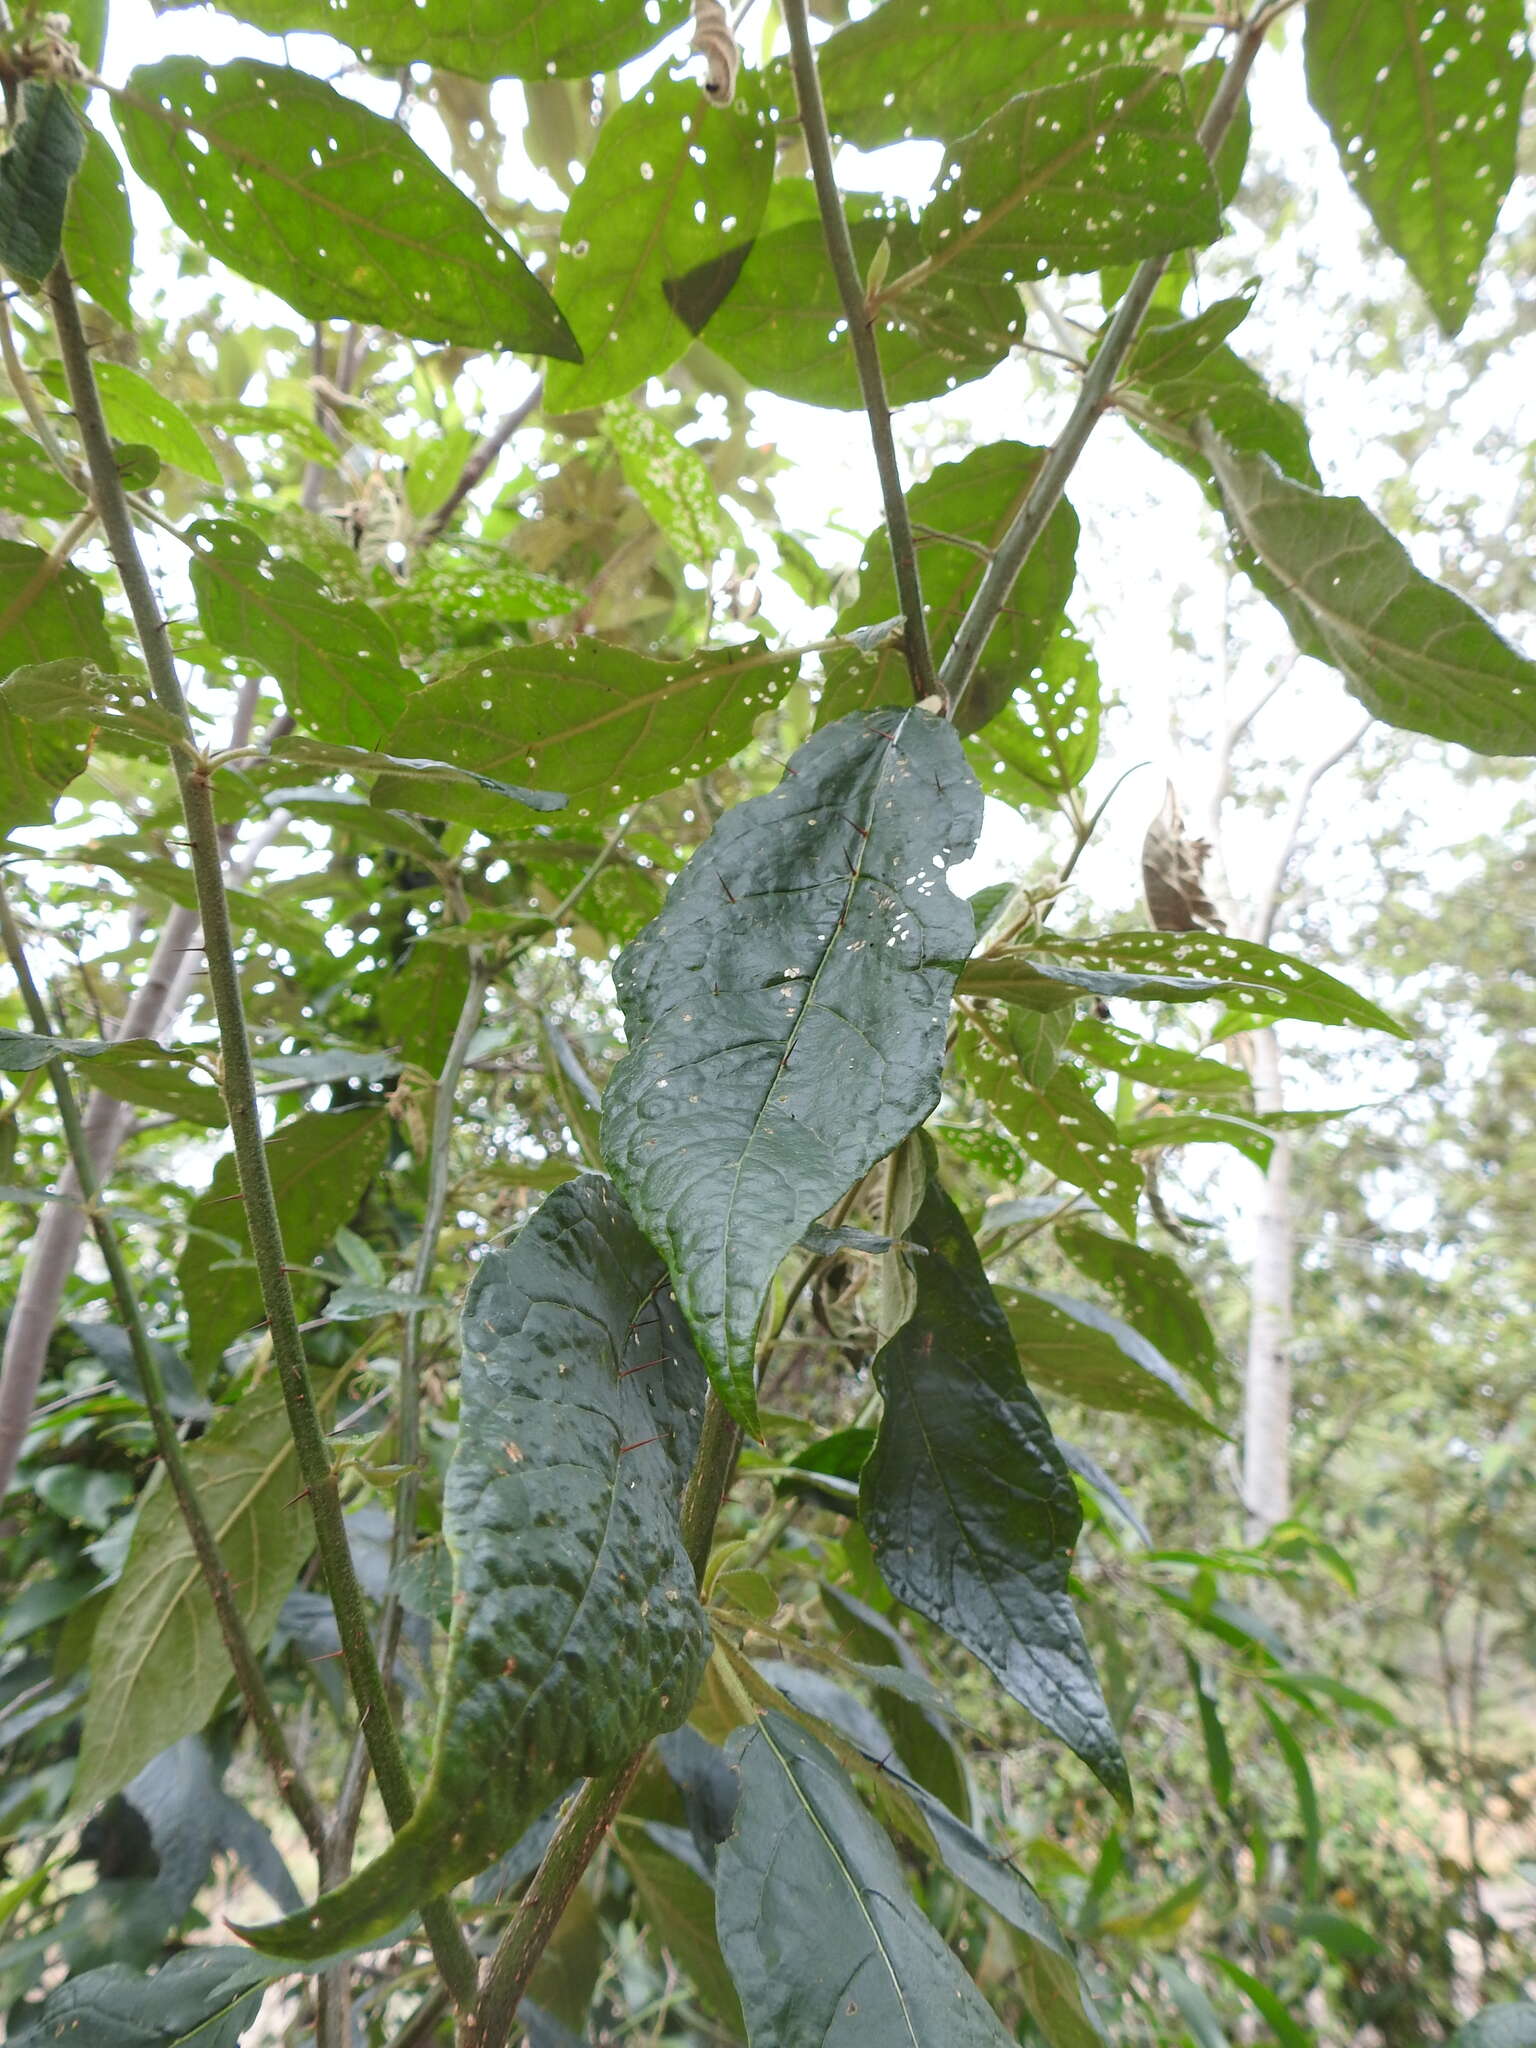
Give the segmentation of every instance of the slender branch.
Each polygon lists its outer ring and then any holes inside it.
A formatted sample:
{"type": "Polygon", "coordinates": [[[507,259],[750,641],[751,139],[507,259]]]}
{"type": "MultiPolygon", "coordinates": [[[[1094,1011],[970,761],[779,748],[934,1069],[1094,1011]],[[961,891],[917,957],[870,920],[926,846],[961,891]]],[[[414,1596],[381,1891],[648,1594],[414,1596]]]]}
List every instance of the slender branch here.
{"type": "MultiPolygon", "coordinates": [[[[240,1692],[273,1779],[313,1849],[320,1851],[325,1831],[322,1811],[290,1748],[256,1658],[217,1539],[205,1515],[169,1408],[164,1381],[117,1234],[104,1207],[74,1089],[63,1060],[53,1059],[48,1066],[67,1147],[96,1242],[106,1266],[120,1322],[124,1328],[170,1486],[175,1494],[240,1692]]],[[[32,975],[4,887],[0,881],[0,933],[34,1030],[45,1035],[51,1030],[47,1010],[32,975]]]]}
{"type": "Polygon", "coordinates": [[[9,381],[44,451],[55,467],[77,489],[83,489],[79,467],[68,455],[42,405],[30,375],[21,360],[4,295],[0,293],[0,356],[4,362],[9,381]]]}
{"type": "MultiPolygon", "coordinates": [[[[396,1831],[409,1819],[415,1802],[373,1648],[365,1604],[352,1561],[335,1472],[326,1449],[295,1309],[262,1132],[209,773],[193,749],[170,749],[182,800],[224,1069],[223,1084],[241,1191],[270,1338],[345,1660],[386,1814],[396,1831]]],[[[92,486],[156,699],[192,734],[168,629],[139,550],[128,499],[117,470],[71,279],[61,262],[47,280],[61,355],[92,486]]],[[[473,1997],[475,1962],[450,1907],[438,1900],[421,1914],[440,1968],[458,2000],[473,1997]]]]}
{"type": "MultiPolygon", "coordinates": [[[[1025,500],[980,582],[940,667],[939,680],[953,717],[964,702],[989,637],[1004,609],[1016,579],[1044,531],[1091,434],[1108,406],[1116,377],[1133,344],[1169,259],[1154,255],[1140,264],[1084,373],[1073,410],[1062,433],[1046,457],[1025,500]]],[[[1208,158],[1216,155],[1242,103],[1247,78],[1269,27],[1285,2],[1276,0],[1259,9],[1238,36],[1235,50],[1198,134],[1208,158]]]]}
{"type": "Polygon", "coordinates": [[[809,155],[830,265],[841,297],[869,426],[885,511],[887,533],[904,624],[904,645],[914,695],[919,701],[938,692],[929,640],[915,545],[900,473],[870,303],[858,268],[836,178],[830,132],[820,87],[806,0],[782,0],[802,131],[809,155]]]}
{"type": "MultiPolygon", "coordinates": [[[[397,1464],[403,1468],[395,1496],[390,1585],[380,1609],[377,1633],[382,1681],[388,1686],[398,1648],[404,1612],[397,1581],[414,1545],[420,1482],[420,1422],[421,1312],[412,1307],[404,1315],[397,1400],[397,1464]]],[[[456,1097],[470,1044],[481,1018],[493,974],[478,954],[471,954],[469,987],[437,1082],[428,1153],[428,1190],[410,1285],[411,1296],[421,1298],[431,1283],[448,1195],[451,1140],[456,1097]]],[[[360,1733],[346,1769],[331,1840],[343,1865],[348,1861],[366,1787],[365,1750],[360,1733]]],[[[345,1866],[330,1879],[332,1883],[347,1875],[345,1866]]]]}
{"type": "Polygon", "coordinates": [[[1374,721],[1367,716],[1346,739],[1307,771],[1293,801],[1286,834],[1269,876],[1267,884],[1250,923],[1249,935],[1259,943],[1268,944],[1272,936],[1286,874],[1298,844],[1307,809],[1318,783],[1356,748],[1374,721]]]}
{"type": "Polygon", "coordinates": [[[512,409],[469,455],[447,497],[425,521],[416,536],[417,547],[425,547],[437,539],[462,502],[483,478],[512,437],[543,401],[544,385],[540,377],[521,403],[512,409]]]}

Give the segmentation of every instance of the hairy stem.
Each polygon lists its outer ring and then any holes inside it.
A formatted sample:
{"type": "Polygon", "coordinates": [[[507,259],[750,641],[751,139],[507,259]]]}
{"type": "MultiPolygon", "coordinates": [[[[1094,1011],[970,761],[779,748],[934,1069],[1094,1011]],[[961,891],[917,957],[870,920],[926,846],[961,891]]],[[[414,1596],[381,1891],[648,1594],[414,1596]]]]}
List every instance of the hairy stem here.
{"type": "MultiPolygon", "coordinates": [[[[1116,378],[1134,342],[1168,262],[1167,256],[1148,257],[1137,269],[1085,371],[1071,416],[1037,473],[1029,493],[979,583],[939,670],[939,682],[954,715],[963,704],[984,650],[1018,576],[1042,534],[1093,431],[1107,409],[1116,378]]],[[[1200,129],[1200,140],[1208,156],[1214,159],[1241,105],[1249,73],[1270,25],[1284,10],[1285,0],[1260,7],[1239,34],[1230,62],[1200,129]]]]}
{"type": "MultiPolygon", "coordinates": [[[[119,1319],[125,1331],[166,1472],[193,1547],[242,1698],[273,1779],[313,1849],[319,1852],[325,1833],[322,1811],[290,1748],[259,1667],[217,1539],[205,1515],[169,1408],[164,1381],[117,1234],[101,1202],[101,1193],[72,1082],[62,1059],[53,1059],[48,1065],[66,1144],[94,1236],[106,1267],[119,1319]]],[[[0,880],[0,933],[34,1030],[45,1035],[51,1030],[47,1010],[30,969],[4,886],[0,880]]]]}
{"type": "MultiPolygon", "coordinates": [[[[169,633],[140,551],[127,497],[116,465],[71,279],[61,262],[47,280],[59,346],[94,494],[157,701],[186,729],[187,739],[171,749],[185,819],[223,1065],[223,1085],[242,1199],[272,1347],[352,1690],[388,1819],[397,1831],[410,1818],[415,1802],[373,1647],[365,1603],[350,1554],[336,1475],[326,1449],[288,1276],[280,1223],[265,1152],[209,772],[194,743],[169,633]]],[[[476,1968],[461,1929],[446,1902],[436,1902],[422,1914],[440,1968],[458,2000],[473,1996],[476,1968]]]]}
{"type": "Polygon", "coordinates": [[[915,698],[932,696],[937,691],[912,529],[897,459],[890,410],[885,391],[871,308],[858,268],[836,178],[831,139],[817,71],[806,0],[782,0],[800,119],[812,170],[828,255],[843,305],[866,412],[881,489],[896,584],[904,620],[904,647],[915,698]]]}

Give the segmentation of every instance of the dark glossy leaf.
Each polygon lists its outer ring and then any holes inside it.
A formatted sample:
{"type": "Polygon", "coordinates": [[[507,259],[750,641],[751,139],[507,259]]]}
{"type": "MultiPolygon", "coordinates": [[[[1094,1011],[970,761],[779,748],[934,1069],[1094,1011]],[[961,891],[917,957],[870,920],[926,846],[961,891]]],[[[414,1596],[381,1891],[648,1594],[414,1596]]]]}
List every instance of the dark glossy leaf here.
{"type": "Polygon", "coordinates": [[[1193,1403],[1179,1375],[1146,1338],[1097,1305],[1048,1292],[1001,1285],[996,1290],[1017,1346],[1019,1362],[1030,1383],[1094,1409],[1139,1414],[1154,1421],[1222,1433],[1193,1403]]]}
{"type": "MultiPolygon", "coordinates": [[[[1400,1038],[1410,1035],[1391,1016],[1332,976],[1285,953],[1223,934],[1130,932],[1095,940],[1055,940],[1038,964],[1042,970],[1078,966],[1168,978],[1176,990],[1178,975],[1227,981],[1224,997],[1236,1008],[1319,1023],[1385,1031],[1400,1038]]],[[[1179,999],[1148,987],[1147,993],[1165,1001],[1179,999]]]]}
{"type": "MultiPolygon", "coordinates": [[[[735,287],[710,325],[707,345],[758,386],[811,404],[857,410],[863,403],[853,358],[842,332],[844,313],[816,214],[780,223],[772,209],[735,287]]],[[[915,281],[882,303],[874,322],[888,399],[895,406],[932,398],[983,375],[1005,356],[1024,325],[1017,291],[999,282],[967,283],[942,274],[926,282],[915,281]]],[[[890,277],[897,280],[926,262],[923,245],[911,218],[899,207],[882,213],[851,204],[850,231],[856,263],[865,276],[883,244],[890,244],[890,277]]]]}
{"type": "MultiPolygon", "coordinates": [[[[643,54],[687,16],[684,0],[565,0],[553,8],[535,0],[462,0],[425,12],[411,0],[232,0],[226,11],[275,35],[307,30],[331,36],[357,51],[370,64],[385,70],[420,62],[472,79],[590,77],[643,54]]],[[[157,13],[173,10],[186,0],[155,0],[157,13]]]]}
{"type": "MultiPolygon", "coordinates": [[[[383,1107],[362,1106],[335,1112],[305,1114],[279,1127],[265,1144],[288,1265],[301,1268],[325,1248],[336,1229],[349,1222],[370,1180],[382,1163],[388,1145],[389,1116],[383,1107]]],[[[227,1152],[216,1163],[209,1192],[194,1204],[188,1218],[189,1235],[176,1275],[188,1322],[188,1359],[198,1383],[206,1383],[230,1343],[262,1318],[261,1293],[252,1258],[233,1154],[227,1152]]]]}
{"type": "Polygon", "coordinates": [[[1127,1322],[1146,1337],[1169,1362],[1190,1372],[1206,1392],[1213,1393],[1220,1354],[1216,1339],[1193,1286],[1174,1258],[1109,1235],[1075,1218],[1057,1225],[1054,1232],[1060,1248],[1079,1270],[1104,1290],[1127,1322]]]}
{"type": "Polygon", "coordinates": [[[863,1807],[835,1757],[813,1736],[780,1713],[769,1712],[732,1737],[729,1749],[742,1777],[736,1829],[719,1853],[716,1882],[718,1935],[754,2040],[818,2048],[999,2048],[1009,2037],[911,1895],[891,1845],[863,1807]]]}
{"type": "MultiPolygon", "coordinates": [[[[95,584],[81,571],[69,566],[52,576],[43,550],[16,541],[0,540],[0,612],[13,616],[13,623],[0,636],[0,676],[8,679],[21,667],[81,656],[105,671],[113,666],[113,650],[106,631],[103,601],[95,584]]],[[[0,684],[0,832],[50,822],[56,797],[86,766],[92,729],[85,721],[65,720],[43,723],[10,709],[0,684]]]]}
{"type": "Polygon", "coordinates": [[[1327,497],[1289,479],[1263,458],[1242,456],[1211,434],[1203,444],[1220,484],[1230,519],[1272,579],[1265,587],[1306,644],[1316,640],[1367,709],[1388,723],[1489,754],[1536,754],[1536,665],[1500,635],[1491,622],[1461,597],[1418,572],[1406,550],[1359,499],[1327,497]]]}
{"type": "Polygon", "coordinates": [[[211,254],[314,319],[352,318],[418,339],[576,359],[580,353],[560,310],[520,257],[399,126],[306,73],[247,57],[214,68],[198,57],[174,56],[135,71],[112,107],[133,168],[161,197],[178,228],[211,254]]]}
{"type": "MultiPolygon", "coordinates": [[[[1040,449],[1005,440],[975,450],[957,462],[942,464],[908,493],[931,639],[937,659],[952,639],[994,550],[1026,497],[1044,454],[1040,449]]],[[[1058,627],[1074,579],[1078,521],[1069,504],[1058,504],[1010,595],[1007,612],[989,638],[968,704],[977,715],[957,721],[963,734],[983,722],[982,707],[1006,703],[1016,687],[1028,691],[1040,676],[1031,677],[1058,627]]],[[[830,659],[817,722],[827,724],[850,711],[901,700],[909,688],[904,657],[895,645],[871,655],[848,654],[830,659]]],[[[858,600],[839,614],[836,631],[843,635],[896,615],[900,609],[884,526],[867,542],[859,569],[858,600]]],[[[979,773],[984,755],[972,754],[979,773]]]]}
{"type": "Polygon", "coordinates": [[[972,130],[978,118],[1018,93],[1062,82],[1136,52],[1163,31],[1164,0],[1043,0],[1022,12],[1013,0],[888,0],[864,19],[846,25],[823,46],[818,58],[828,112],[834,131],[865,148],[914,136],[947,139],[972,130]]]}
{"type": "Polygon", "coordinates": [[[572,1777],[597,1775],[688,1715],[709,1651],[708,1631],[678,1527],[678,1509],[703,1410],[705,1377],[666,1288],[664,1269],[605,1179],[589,1175],[556,1190],[514,1240],[480,1262],[464,1309],[460,1436],[445,1486],[444,1532],[454,1563],[453,1617],[431,1770],[413,1818],[381,1856],[304,1915],[241,1934],[272,1954],[314,1956],[386,1933],[412,1906],[481,1870],[508,1847],[572,1777]]]}
{"type": "Polygon", "coordinates": [[[614,1073],[604,1102],[603,1141],[609,1165],[642,1225],[663,1252],[712,1378],[734,1416],[755,1429],[755,1340],[759,1311],[776,1267],[811,1222],[933,1110],[938,1100],[944,1029],[954,977],[973,940],[970,910],[950,893],[943,871],[974,848],[981,800],[951,728],[930,713],[911,709],[859,714],[817,734],[796,752],[779,787],[728,812],[673,886],[663,913],[621,956],[614,974],[631,1050],[614,1073]]]}
{"type": "Polygon", "coordinates": [[[1453,2037],[1449,2048],[1536,2048],[1536,2004],[1522,2001],[1486,2008],[1471,2019],[1453,2037]]]}
{"type": "Polygon", "coordinates": [[[236,2048],[257,2014],[265,1988],[276,1973],[268,1963],[243,1948],[197,1946],[173,1956],[152,1975],[143,1975],[118,1962],[74,1976],[50,1992],[30,2024],[11,2036],[15,2048],[56,2048],[57,2043],[88,2043],[95,2048],[236,2048]]]}
{"type": "MultiPolygon", "coordinates": [[[[95,1629],[72,1810],[82,1816],[124,1785],[172,1743],[203,1728],[230,1683],[230,1669],[214,1610],[174,1495],[162,1474],[142,1500],[122,1577],[114,1585],[95,1629]]],[[[274,1376],[235,1404],[219,1410],[207,1432],[185,1448],[191,1475],[225,1560],[249,1637],[258,1652],[266,1645],[297,1573],[314,1544],[309,1507],[294,1497],[301,1485],[284,1403],[274,1376]]]]}
{"type": "Polygon", "coordinates": [[[46,1065],[54,1058],[66,1060],[94,1060],[102,1057],[157,1058],[176,1063],[186,1063],[191,1057],[190,1052],[178,1049],[162,1049],[152,1040],[72,1039],[4,1028],[0,1029],[0,1072],[29,1072],[46,1065]]]}
{"type": "Polygon", "coordinates": [[[980,283],[1032,281],[1052,272],[1090,271],[1215,241],[1221,232],[1220,200],[1178,79],[1158,66],[1118,65],[1014,98],[975,130],[947,148],[947,166],[919,224],[931,262],[952,277],[980,283]]]}
{"type": "Polygon", "coordinates": [[[861,1517],[886,1581],[899,1599],[961,1641],[1035,1718],[1076,1751],[1116,1797],[1129,1804],[1129,1777],[1067,1589],[1071,1555],[1082,1522],[1077,1493],[1039,1406],[1022,1378],[1009,1325],[958,1210],[932,1173],[912,1233],[930,1249],[914,1266],[917,1305],[910,1321],[876,1354],[873,1370],[884,1404],[876,1447],[861,1475],[861,1517]]]}
{"type": "Polygon", "coordinates": [[[745,2026],[735,1988],[722,1955],[715,1926],[715,1899],[712,1878],[689,1833],[655,1822],[621,1821],[613,1838],[633,1881],[647,1929],[663,1950],[668,1951],[699,1992],[706,2007],[737,2038],[744,2036],[745,2026]]]}
{"type": "Polygon", "coordinates": [[[10,122],[7,145],[0,155],[0,263],[30,290],[37,289],[59,258],[71,183],[85,150],[85,122],[68,89],[54,80],[24,79],[13,106],[8,102],[10,122]]]}
{"type": "Polygon", "coordinates": [[[1214,1094],[1219,1098],[1246,1093],[1250,1081],[1240,1064],[1231,1065],[1137,1037],[1117,1027],[1091,1017],[1079,1017],[1073,1025],[1070,1049],[1094,1065],[1126,1075],[1153,1089],[1214,1094]]]}
{"type": "Polygon", "coordinates": [[[1429,9],[1374,5],[1371,0],[1313,0],[1306,13],[1304,47],[1309,98],[1332,132],[1343,169],[1386,242],[1405,260],[1447,334],[1457,333],[1473,304],[1479,274],[1503,201],[1514,177],[1523,95],[1532,71],[1522,0],[1447,0],[1429,9]]]}
{"type": "Polygon", "coordinates": [[[84,497],[52,464],[37,441],[19,425],[0,418],[0,501],[10,513],[22,517],[69,518],[83,507],[84,497]]]}
{"type": "Polygon", "coordinates": [[[1077,1068],[1058,1066],[1041,1089],[1029,1085],[1020,1048],[1011,1039],[1007,1025],[993,1013],[973,1010],[962,1019],[955,1044],[958,1069],[1025,1152],[1058,1178],[1086,1193],[1129,1234],[1134,1234],[1143,1178],[1141,1169],[1120,1141],[1113,1122],[1098,1105],[1077,1068]]]}
{"type": "MultiPolygon", "coordinates": [[[[771,655],[758,643],[669,664],[589,639],[575,647],[502,648],[415,694],[388,740],[392,752],[426,756],[483,773],[517,773],[564,792],[577,816],[604,816],[718,765],[748,743],[756,719],[775,702],[798,670],[798,660],[771,655]]],[[[375,803],[423,811],[491,829],[506,813],[474,790],[439,787],[426,796],[406,776],[385,774],[374,788],[375,803]]]]}
{"type": "MultiPolygon", "coordinates": [[[[896,1692],[884,1693],[879,1703],[881,1716],[891,1734],[898,1758],[919,1787],[941,1801],[945,1810],[968,1822],[973,1808],[961,1756],[950,1733],[939,1718],[896,1692]]],[[[846,1591],[823,1583],[820,1595],[832,1621],[841,1652],[866,1664],[922,1674],[921,1664],[892,1623],[846,1591]]],[[[870,1442],[859,1469],[873,1446],[874,1433],[869,1431],[870,1442]]]]}
{"type": "Polygon", "coordinates": [[[711,105],[693,78],[660,75],[609,115],[562,224],[558,278],[563,304],[586,361],[550,369],[546,406],[557,414],[625,395],[666,369],[689,347],[693,332],[679,315],[663,286],[751,242],[760,223],[773,175],[774,131],[762,99],[761,74],[746,74],[729,109],[711,105]]]}
{"type": "Polygon", "coordinates": [[[297,723],[330,741],[374,749],[397,721],[416,678],[402,667],[392,632],[376,610],[359,600],[334,596],[311,570],[297,560],[274,557],[251,530],[227,520],[198,520],[187,532],[195,548],[190,571],[202,629],[215,646],[253,663],[276,680],[297,723]]]}

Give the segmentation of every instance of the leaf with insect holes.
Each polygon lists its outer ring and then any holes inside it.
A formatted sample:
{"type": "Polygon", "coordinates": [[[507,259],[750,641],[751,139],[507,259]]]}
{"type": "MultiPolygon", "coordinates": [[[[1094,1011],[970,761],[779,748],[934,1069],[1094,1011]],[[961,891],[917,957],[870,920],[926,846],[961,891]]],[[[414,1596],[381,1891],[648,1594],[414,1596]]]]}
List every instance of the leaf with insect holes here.
{"type": "Polygon", "coordinates": [[[608,1181],[589,1174],[555,1190],[511,1243],[490,1252],[477,1267],[464,1310],[460,1430],[446,1482],[443,1528],[455,1570],[451,1628],[430,1771],[413,1818],[380,1856],[307,1912],[240,1934],[266,1953],[310,1959],[378,1938],[415,1906],[490,1865],[573,1778],[599,1775],[687,1717],[709,1653],[709,1633],[679,1529],[679,1503],[694,1456],[705,1397],[704,1372],[667,1288],[665,1270],[608,1181]]]}
{"type": "Polygon", "coordinates": [[[7,98],[8,142],[0,158],[0,262],[27,290],[37,290],[59,258],[71,183],[84,155],[86,124],[69,91],[55,80],[23,79],[17,92],[12,72],[7,98]]]}
{"type": "MultiPolygon", "coordinates": [[[[419,62],[472,80],[588,78],[607,72],[650,49],[687,17],[686,0],[563,0],[555,7],[529,0],[446,0],[426,9],[416,0],[230,0],[224,11],[275,36],[307,31],[332,37],[356,51],[371,66],[388,71],[419,62]]],[[[153,0],[157,14],[185,5],[185,0],[153,0]]]]}
{"type": "MultiPolygon", "coordinates": [[[[414,693],[387,741],[392,753],[424,756],[480,773],[526,776],[566,793],[574,815],[602,817],[718,765],[747,744],[757,718],[777,701],[798,671],[798,657],[771,655],[760,641],[676,662],[663,662],[592,639],[575,646],[502,647],[414,693]]],[[[407,773],[383,774],[372,792],[378,805],[416,810],[493,830],[506,816],[498,804],[470,787],[415,790],[407,773]]]]}
{"type": "MultiPolygon", "coordinates": [[[[45,551],[16,541],[0,540],[0,611],[13,620],[0,634],[0,673],[10,684],[18,671],[57,661],[83,658],[104,672],[113,666],[113,648],[106,630],[103,600],[91,578],[72,566],[52,574],[45,551]]],[[[0,835],[17,827],[49,823],[58,794],[85,768],[91,741],[91,723],[84,718],[43,721],[10,708],[4,684],[0,684],[0,835]]]]}
{"type": "Polygon", "coordinates": [[[755,1335],[763,1299],[778,1263],[839,1196],[934,1109],[938,1100],[944,1031],[955,975],[974,938],[970,909],[950,893],[943,871],[974,848],[981,798],[951,727],[928,712],[911,709],[859,713],[817,734],[796,752],[779,787],[728,812],[673,886],[662,914],[621,955],[614,974],[631,1047],[610,1081],[604,1103],[604,1156],[637,1217],[664,1255],[715,1386],[735,1418],[755,1430],[755,1335]]]}
{"type": "Polygon", "coordinates": [[[1120,1802],[1130,1804],[1129,1774],[1066,1588],[1071,1556],[1081,1525],[1081,1504],[1044,1415],[1020,1372],[1012,1332],[958,1209],[931,1169],[925,1198],[911,1231],[929,1250],[913,1264],[917,1301],[912,1317],[876,1355],[872,1369],[884,1404],[876,1445],[860,1475],[860,1515],[885,1579],[895,1596],[970,1648],[1016,1700],[1082,1758],[1120,1802]]]}
{"type": "Polygon", "coordinates": [[[561,223],[560,291],[585,359],[551,369],[545,406],[555,414],[621,397],[668,368],[689,348],[693,334],[664,287],[752,241],[758,230],[773,179],[774,137],[759,73],[747,73],[730,107],[711,106],[693,79],[659,75],[605,118],[585,174],[561,223]]]}
{"type": "Polygon", "coordinates": [[[515,251],[398,124],[346,97],[319,78],[269,61],[243,57],[215,67],[196,57],[174,56],[135,71],[113,102],[114,117],[134,170],[159,194],[176,226],[198,246],[313,319],[351,318],[415,339],[579,359],[579,348],[560,309],[515,251]]]}

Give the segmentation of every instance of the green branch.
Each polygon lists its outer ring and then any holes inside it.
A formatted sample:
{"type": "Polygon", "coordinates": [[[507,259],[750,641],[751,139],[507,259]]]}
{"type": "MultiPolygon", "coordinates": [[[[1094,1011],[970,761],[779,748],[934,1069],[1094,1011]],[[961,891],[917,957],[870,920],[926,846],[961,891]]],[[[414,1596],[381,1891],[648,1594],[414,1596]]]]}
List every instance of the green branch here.
{"type": "MultiPolygon", "coordinates": [[[[72,282],[61,262],[47,280],[59,347],[95,501],[130,610],[155,698],[187,732],[170,750],[182,801],[223,1065],[223,1087],[245,1213],[271,1342],[353,1694],[386,1814],[397,1832],[411,1816],[415,1801],[373,1647],[365,1604],[350,1552],[335,1472],[326,1448],[288,1276],[280,1223],[260,1126],[257,1095],[207,760],[196,748],[167,626],[144,564],[101,404],[72,282]]],[[[460,2003],[474,1996],[475,1962],[450,1906],[438,1900],[421,1912],[439,1967],[460,2003]]]]}

